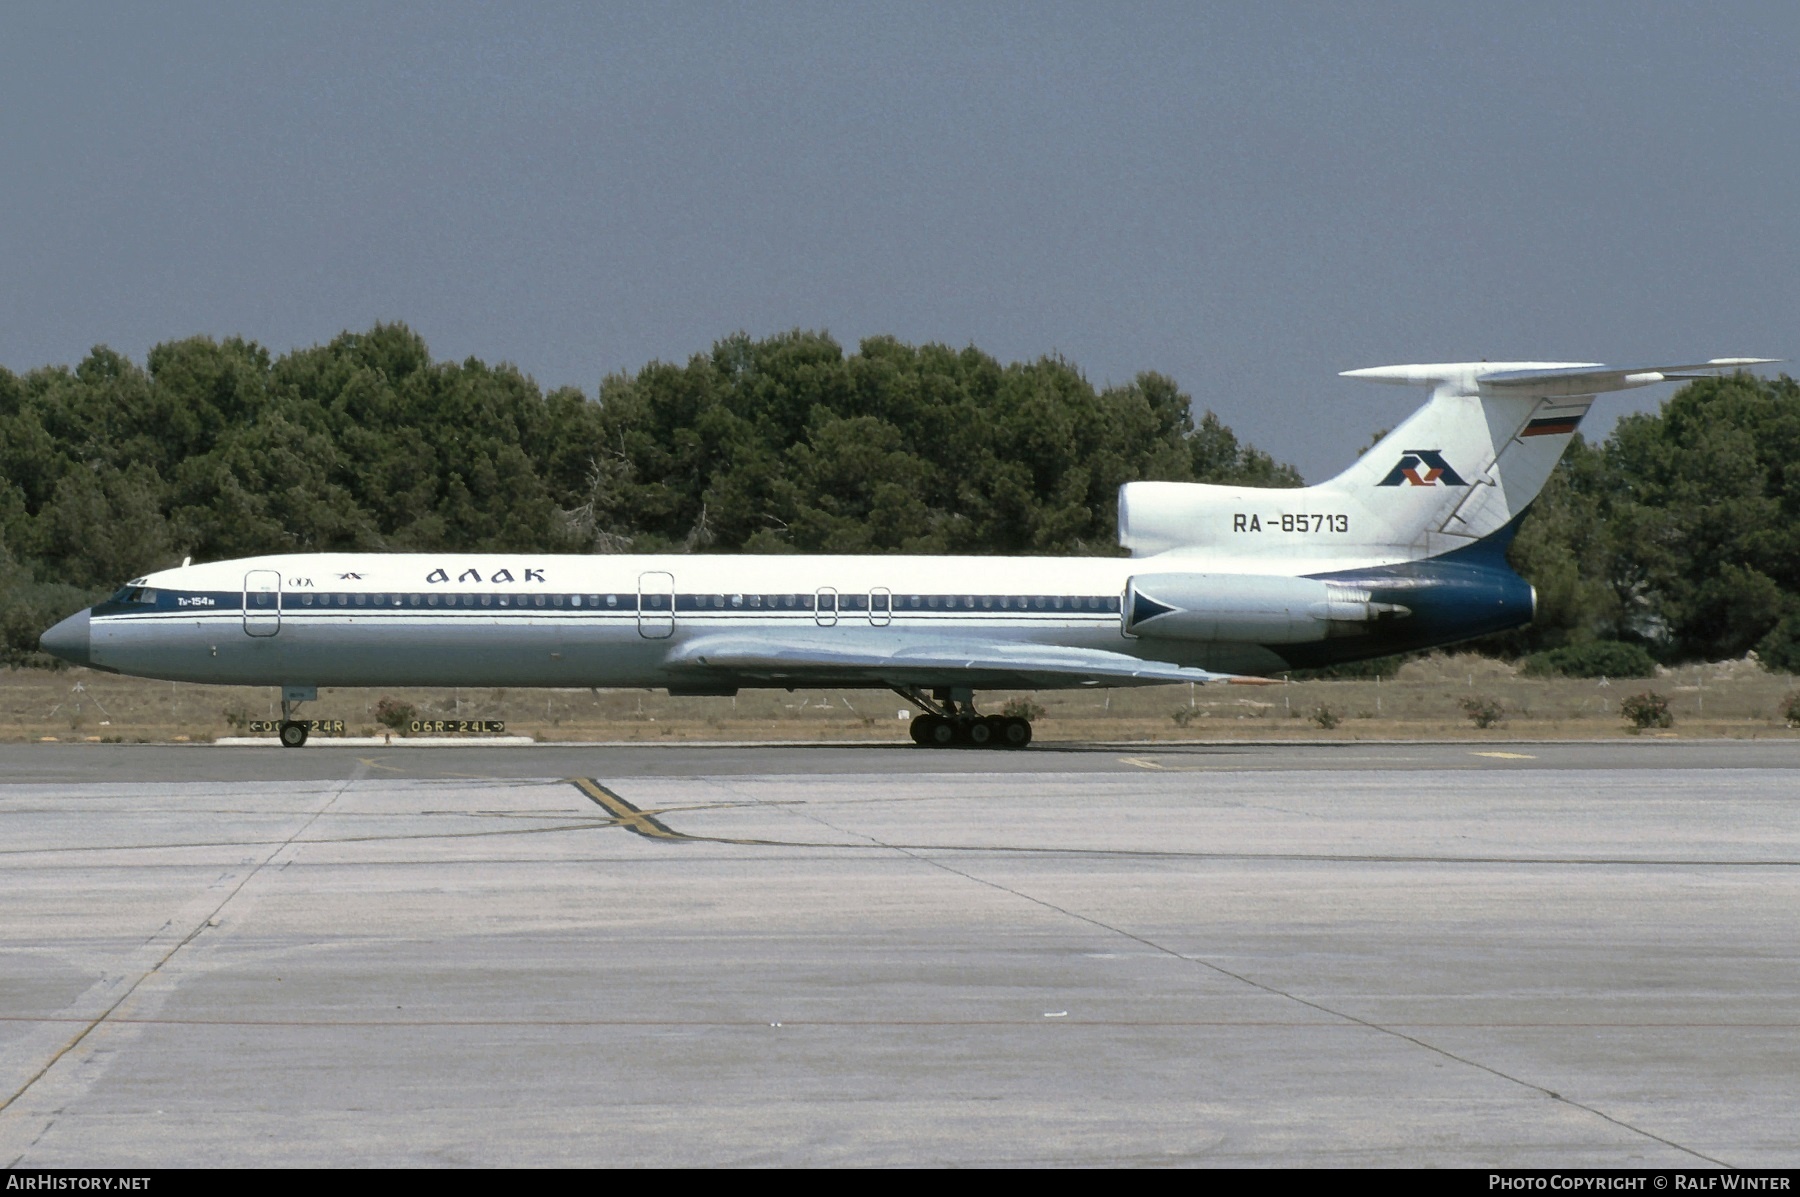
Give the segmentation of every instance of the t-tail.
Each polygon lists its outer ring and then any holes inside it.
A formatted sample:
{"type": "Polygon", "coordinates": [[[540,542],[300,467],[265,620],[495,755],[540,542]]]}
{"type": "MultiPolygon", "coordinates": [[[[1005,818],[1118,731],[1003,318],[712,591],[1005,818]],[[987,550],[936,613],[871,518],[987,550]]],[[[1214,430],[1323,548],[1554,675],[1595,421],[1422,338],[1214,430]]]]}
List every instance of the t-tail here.
{"type": "Polygon", "coordinates": [[[1135,556],[1202,554],[1239,561],[1265,561],[1278,573],[1283,561],[1366,565],[1418,561],[1465,549],[1508,528],[1539,493],[1598,394],[1664,382],[1691,379],[1769,362],[1775,359],[1717,358],[1702,363],[1620,367],[1592,363],[1492,362],[1402,365],[1347,371],[1343,377],[1432,388],[1430,400],[1339,475],[1312,488],[1280,489],[1158,482],[1131,482],[1120,489],[1119,540],[1135,556]]]}

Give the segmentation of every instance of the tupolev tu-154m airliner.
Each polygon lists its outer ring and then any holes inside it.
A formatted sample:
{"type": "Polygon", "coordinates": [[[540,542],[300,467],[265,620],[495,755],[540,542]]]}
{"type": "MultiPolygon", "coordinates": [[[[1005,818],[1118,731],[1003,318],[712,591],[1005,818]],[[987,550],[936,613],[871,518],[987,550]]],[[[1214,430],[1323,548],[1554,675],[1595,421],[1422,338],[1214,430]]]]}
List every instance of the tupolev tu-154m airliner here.
{"type": "Polygon", "coordinates": [[[41,636],[44,649],[70,662],[119,673],[182,681],[280,686],[282,744],[304,745],[309,726],[292,715],[323,686],[646,687],[681,695],[730,695],[750,687],[888,687],[921,708],[910,730],[918,744],[1023,747],[1033,734],[1026,719],[977,713],[977,690],[1262,682],[1271,674],[1452,643],[1529,623],[1536,594],[1505,560],[1516,528],[1599,393],[1760,365],[1775,359],[1725,358],[1673,367],[1494,361],[1349,370],[1345,377],[1432,388],[1429,400],[1339,476],[1295,490],[1168,482],[1130,482],[1119,491],[1118,532],[1130,558],[312,553],[251,558],[169,568],[132,580],[109,599],[64,620],[41,636]]]}

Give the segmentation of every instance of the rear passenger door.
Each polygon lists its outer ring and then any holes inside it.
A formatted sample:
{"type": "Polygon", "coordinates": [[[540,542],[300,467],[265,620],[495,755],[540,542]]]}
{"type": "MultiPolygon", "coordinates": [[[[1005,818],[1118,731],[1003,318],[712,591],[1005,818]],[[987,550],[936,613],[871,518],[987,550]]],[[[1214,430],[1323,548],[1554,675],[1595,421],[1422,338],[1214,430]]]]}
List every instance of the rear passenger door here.
{"type": "Polygon", "coordinates": [[[653,639],[670,637],[674,629],[674,580],[672,574],[660,571],[651,571],[640,574],[637,607],[637,624],[640,636],[653,639]]]}

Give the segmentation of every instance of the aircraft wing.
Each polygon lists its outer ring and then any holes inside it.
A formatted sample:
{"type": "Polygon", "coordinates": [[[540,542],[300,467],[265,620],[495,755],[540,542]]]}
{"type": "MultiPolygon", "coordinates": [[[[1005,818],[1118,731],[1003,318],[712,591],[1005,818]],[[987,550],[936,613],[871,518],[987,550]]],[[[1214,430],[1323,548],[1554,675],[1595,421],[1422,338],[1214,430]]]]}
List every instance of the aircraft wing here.
{"type": "Polygon", "coordinates": [[[1032,643],[883,636],[797,640],[763,635],[730,633],[698,637],[674,647],[663,662],[669,670],[778,683],[904,685],[934,686],[952,683],[981,688],[1029,688],[1076,685],[1139,685],[1177,682],[1266,684],[1268,679],[1220,673],[1134,657],[1124,653],[1032,643]]]}

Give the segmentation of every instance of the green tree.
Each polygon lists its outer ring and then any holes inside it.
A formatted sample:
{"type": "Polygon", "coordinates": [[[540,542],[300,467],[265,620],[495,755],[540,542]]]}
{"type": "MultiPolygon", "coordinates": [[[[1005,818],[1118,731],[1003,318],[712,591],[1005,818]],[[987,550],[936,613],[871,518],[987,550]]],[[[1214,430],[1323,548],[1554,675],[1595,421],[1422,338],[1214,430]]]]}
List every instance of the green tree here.
{"type": "Polygon", "coordinates": [[[1116,488],[1136,478],[1298,484],[1297,474],[1237,439],[1208,412],[1196,426],[1187,395],[1155,373],[1100,391],[1059,357],[1006,365],[979,351],[871,338],[850,355],[824,333],[729,337],[682,365],[658,363],[604,380],[596,401],[569,387],[546,393],[513,366],[434,361],[421,337],[401,324],[380,325],[277,357],[252,341],[195,337],[154,346],[142,367],[101,346],[75,367],[0,373],[0,640],[9,661],[32,656],[37,633],[64,613],[127,579],[191,555],[200,560],[315,550],[446,550],[1061,553],[1113,551],[1116,488]]]}
{"type": "Polygon", "coordinates": [[[1593,449],[1576,440],[1522,525],[1511,556],[1515,566],[1539,590],[1539,620],[1514,647],[1545,648],[1597,639],[1636,640],[1667,661],[1740,656],[1800,607],[1800,491],[1789,484],[1800,443],[1800,389],[1790,378],[1764,380],[1743,374],[1689,383],[1656,413],[1623,418],[1605,445],[1593,449]]]}

